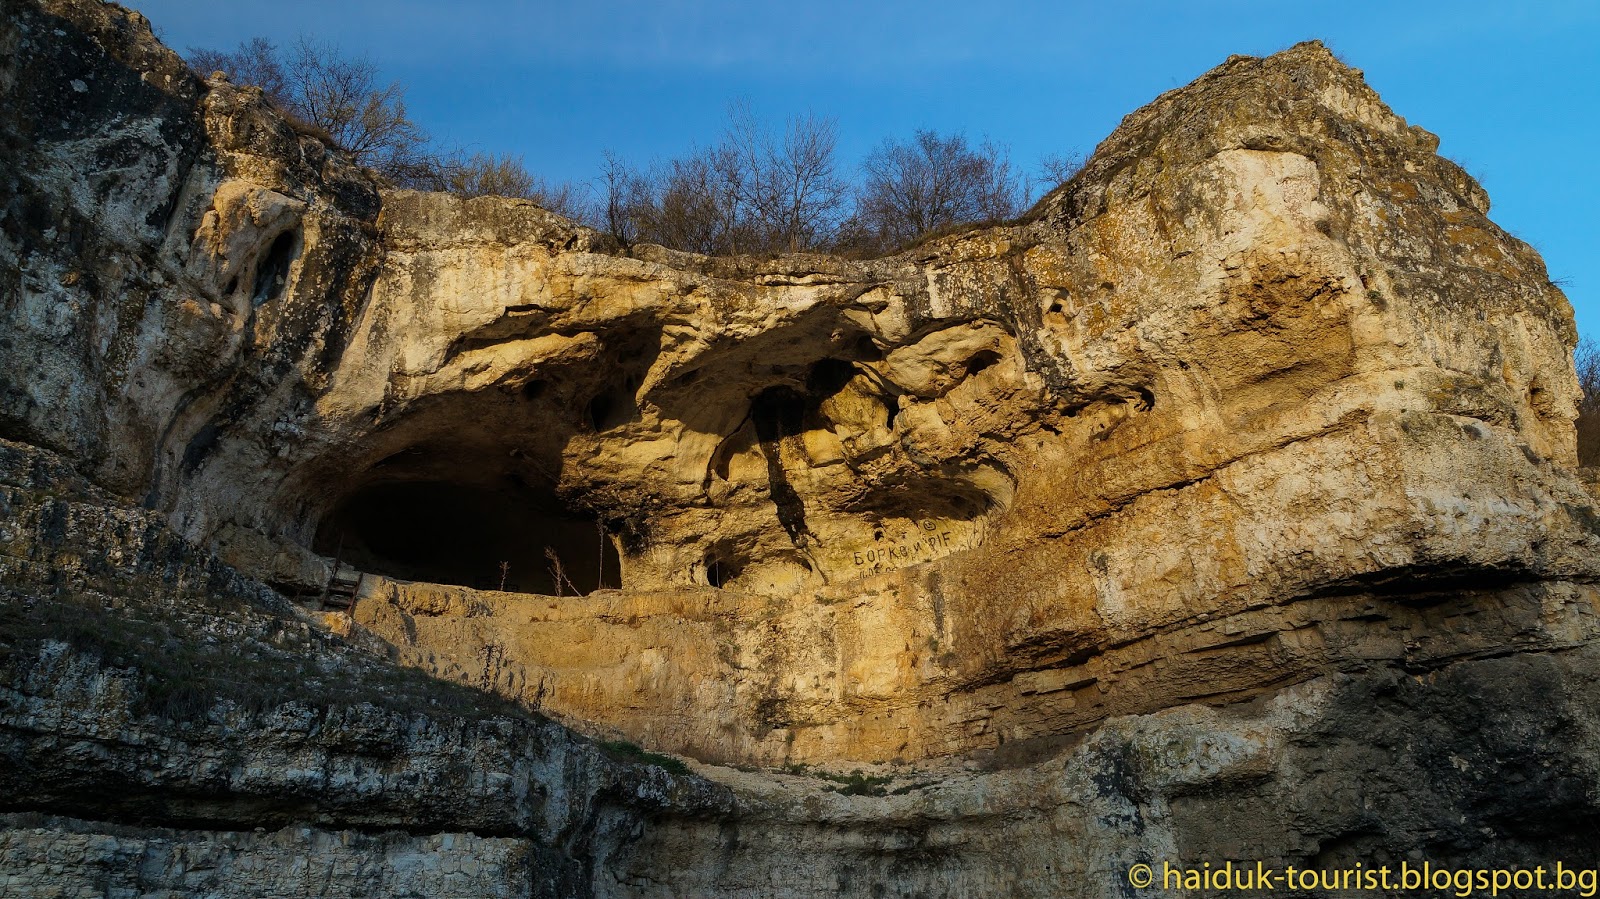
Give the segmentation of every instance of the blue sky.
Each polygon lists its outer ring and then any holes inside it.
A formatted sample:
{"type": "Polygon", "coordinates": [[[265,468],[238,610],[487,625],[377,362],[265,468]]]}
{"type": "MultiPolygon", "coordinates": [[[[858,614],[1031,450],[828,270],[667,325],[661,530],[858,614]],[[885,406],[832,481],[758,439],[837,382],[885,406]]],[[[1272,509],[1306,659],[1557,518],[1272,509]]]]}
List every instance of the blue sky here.
{"type": "Polygon", "coordinates": [[[589,180],[607,148],[637,162],[674,155],[719,133],[729,100],[742,97],[769,121],[809,110],[838,118],[841,157],[851,165],[880,140],[925,127],[1008,143],[1013,160],[1030,167],[1045,153],[1092,149],[1128,112],[1238,53],[1262,56],[1307,38],[1319,38],[1359,69],[1399,114],[1441,136],[1441,150],[1479,178],[1491,194],[1493,220],[1538,248],[1574,305],[1582,334],[1600,335],[1600,2],[1308,3],[1282,2],[881,2],[560,2],[372,0],[134,0],[170,46],[227,48],[258,34],[285,45],[305,33],[374,59],[386,76],[404,82],[411,114],[440,139],[473,149],[520,154],[529,169],[554,180],[589,180]]]}

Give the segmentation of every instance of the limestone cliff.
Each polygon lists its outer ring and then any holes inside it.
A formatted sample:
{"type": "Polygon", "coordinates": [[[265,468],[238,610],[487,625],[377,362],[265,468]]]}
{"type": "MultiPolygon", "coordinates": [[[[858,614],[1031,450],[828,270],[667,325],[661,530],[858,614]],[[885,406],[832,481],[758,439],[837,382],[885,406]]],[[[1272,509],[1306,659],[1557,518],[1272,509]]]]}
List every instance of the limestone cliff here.
{"type": "Polygon", "coordinates": [[[0,551],[10,621],[0,736],[14,773],[0,783],[0,879],[29,896],[59,876],[181,894],[763,895],[1106,895],[1125,890],[1129,863],[1240,858],[1333,865],[1412,857],[1512,864],[1594,855],[1570,833],[1595,821],[1597,698],[1592,677],[1600,514],[1575,475],[1572,311],[1532,249],[1492,224],[1484,190],[1317,43],[1261,59],[1238,57],[1127,117],[1078,175],[1016,223],[941,238],[885,259],[707,257],[614,242],[526,202],[393,191],[275,113],[256,90],[196,78],[132,13],[96,0],[1,0],[0,437],[5,440],[0,551]],[[363,574],[349,614],[310,614],[281,598],[325,592],[337,559],[363,574]],[[309,678],[307,690],[243,690],[218,646],[234,647],[262,680],[309,678]],[[690,757],[696,774],[674,772],[659,751],[690,757]]]}

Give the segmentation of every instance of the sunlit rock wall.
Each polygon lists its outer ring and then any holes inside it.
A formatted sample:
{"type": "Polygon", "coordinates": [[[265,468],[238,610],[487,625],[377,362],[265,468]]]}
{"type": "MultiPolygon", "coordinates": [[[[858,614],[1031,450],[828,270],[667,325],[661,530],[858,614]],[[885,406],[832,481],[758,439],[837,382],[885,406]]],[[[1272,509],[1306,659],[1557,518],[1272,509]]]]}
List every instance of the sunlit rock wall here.
{"type": "MultiPolygon", "coordinates": [[[[769,773],[722,771],[736,802],[606,807],[616,828],[562,848],[592,894],[835,895],[891,885],[928,894],[1103,895],[1121,866],[1157,853],[1246,852],[1299,860],[1498,845],[1507,859],[1591,820],[1593,686],[1582,672],[1595,634],[1596,507],[1575,474],[1572,312],[1533,250],[1491,223],[1485,192],[1319,44],[1262,59],[1238,57],[1127,117],[1077,175],[1017,222],[943,237],[883,259],[706,257],[614,242],[523,201],[395,192],[277,115],[256,90],[197,78],[129,11],[90,0],[0,1],[0,436],[27,459],[5,481],[4,576],[17,597],[49,594],[50,573],[117,567],[126,520],[167,528],[284,593],[323,591],[335,557],[361,587],[336,630],[405,664],[518,700],[586,733],[769,773]],[[883,796],[772,769],[893,772],[883,796]],[[1369,813],[1355,785],[1395,775],[1409,809],[1369,813]],[[1267,811],[1326,789],[1331,799],[1281,824],[1267,811]],[[97,492],[72,506],[53,485],[82,476],[97,492]],[[1487,731],[1460,726],[1480,696],[1487,731]],[[1427,723],[1426,739],[1402,738],[1407,720],[1427,723]]],[[[15,788],[5,808],[66,817],[6,821],[0,851],[30,860],[40,833],[83,847],[86,879],[115,868],[117,813],[84,797],[149,773],[135,762],[58,800],[15,788]]],[[[52,740],[68,688],[17,662],[5,732],[37,771],[71,773],[52,740]]],[[[336,838],[342,819],[218,848],[204,819],[142,821],[222,865],[269,872],[282,852],[336,838]]],[[[486,882],[524,884],[517,851],[461,814],[428,832],[460,834],[486,882]]],[[[380,893],[425,847],[400,838],[360,843],[386,862],[327,887],[380,893]]],[[[100,735],[107,745],[137,745],[155,733],[145,723],[100,735]]],[[[188,764],[184,745],[166,744],[152,771],[188,764]]],[[[222,797],[234,827],[259,800],[222,797]]],[[[293,791],[275,767],[260,791],[293,791]]]]}

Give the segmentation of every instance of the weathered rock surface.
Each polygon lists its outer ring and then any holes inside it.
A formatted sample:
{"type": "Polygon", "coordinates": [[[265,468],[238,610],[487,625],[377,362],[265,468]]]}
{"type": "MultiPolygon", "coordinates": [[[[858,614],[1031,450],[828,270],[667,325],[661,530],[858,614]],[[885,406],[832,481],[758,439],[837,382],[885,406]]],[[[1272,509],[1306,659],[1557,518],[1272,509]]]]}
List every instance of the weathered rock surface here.
{"type": "Polygon", "coordinates": [[[1078,175],[1017,223],[943,238],[886,259],[707,258],[646,246],[627,248],[525,202],[392,191],[280,118],[255,90],[199,80],[130,12],[91,0],[0,0],[0,474],[0,567],[11,621],[0,735],[12,771],[0,780],[0,883],[25,896],[53,888],[200,895],[802,895],[1105,895],[1127,890],[1126,865],[1151,860],[1371,863],[1410,857],[1506,864],[1593,860],[1575,833],[1595,821],[1597,693],[1592,678],[1600,512],[1575,471],[1572,311],[1533,250],[1490,222],[1485,192],[1319,44],[1225,64],[1127,117],[1078,175]],[[335,556],[365,573],[350,616],[303,617],[270,593],[323,589],[335,556]],[[687,775],[611,757],[490,693],[589,733],[722,765],[687,775]],[[213,649],[230,644],[273,677],[310,679],[305,694],[242,689],[213,649]],[[424,708],[372,705],[395,684],[424,708]],[[477,696],[409,674],[396,664],[464,683],[477,696]],[[129,638],[107,624],[128,608],[139,623],[129,638]],[[889,780],[828,780],[859,767],[889,780]]]}

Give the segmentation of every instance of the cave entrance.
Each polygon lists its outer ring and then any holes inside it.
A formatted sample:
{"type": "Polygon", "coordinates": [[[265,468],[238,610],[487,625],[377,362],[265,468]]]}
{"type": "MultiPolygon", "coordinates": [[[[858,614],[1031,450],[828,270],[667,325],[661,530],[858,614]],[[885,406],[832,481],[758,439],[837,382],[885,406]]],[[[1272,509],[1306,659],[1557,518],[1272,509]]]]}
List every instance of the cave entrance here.
{"type": "Polygon", "coordinates": [[[554,498],[514,485],[503,488],[432,481],[378,483],[357,490],[336,507],[320,524],[313,548],[330,558],[336,554],[357,569],[396,578],[493,590],[500,588],[503,562],[505,590],[552,595],[590,592],[600,587],[620,587],[620,564],[614,543],[595,519],[565,509],[554,498]],[[566,581],[558,587],[549,550],[559,561],[566,581]]]}

